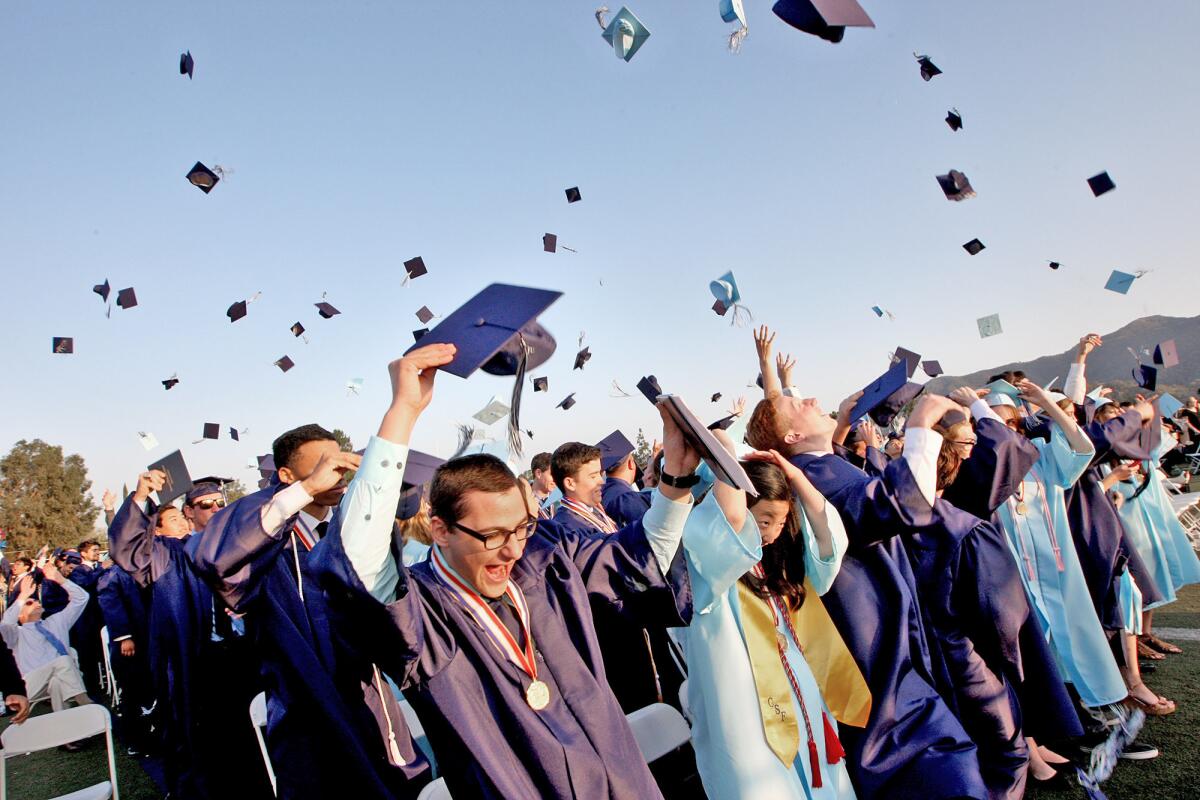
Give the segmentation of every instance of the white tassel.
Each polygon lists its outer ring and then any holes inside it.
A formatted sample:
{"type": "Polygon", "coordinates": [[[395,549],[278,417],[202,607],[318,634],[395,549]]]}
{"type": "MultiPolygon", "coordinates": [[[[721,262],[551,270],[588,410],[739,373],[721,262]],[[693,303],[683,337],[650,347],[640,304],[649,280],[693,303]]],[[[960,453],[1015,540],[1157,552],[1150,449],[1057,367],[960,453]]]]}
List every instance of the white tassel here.
{"type": "Polygon", "coordinates": [[[743,26],[731,33],[728,42],[728,48],[730,52],[735,54],[739,53],[743,43],[748,33],[748,27],[743,26]]]}
{"type": "Polygon", "coordinates": [[[746,306],[735,303],[731,308],[732,312],[731,319],[731,326],[744,327],[746,323],[753,320],[752,314],[746,306]]]}
{"type": "Polygon", "coordinates": [[[601,6],[595,10],[595,17],[602,30],[607,30],[608,24],[605,20],[603,15],[609,12],[609,8],[606,6],[601,6]]]}

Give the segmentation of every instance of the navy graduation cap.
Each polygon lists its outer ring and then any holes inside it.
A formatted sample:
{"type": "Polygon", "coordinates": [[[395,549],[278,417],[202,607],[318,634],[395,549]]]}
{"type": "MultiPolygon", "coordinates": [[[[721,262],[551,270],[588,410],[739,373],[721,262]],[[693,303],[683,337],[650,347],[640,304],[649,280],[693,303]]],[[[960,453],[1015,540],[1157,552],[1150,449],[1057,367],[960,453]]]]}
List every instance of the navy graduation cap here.
{"type": "Polygon", "coordinates": [[[190,81],[193,77],[194,67],[194,60],[189,50],[180,55],[180,59],[179,70],[181,75],[187,75],[190,81]]]}
{"type": "Polygon", "coordinates": [[[902,361],[906,363],[907,373],[907,378],[911,378],[915,373],[920,363],[920,355],[905,348],[901,347],[897,347],[893,355],[893,362],[902,361]]]}
{"type": "Polygon", "coordinates": [[[1168,340],[1156,345],[1153,356],[1154,364],[1167,368],[1179,365],[1180,361],[1175,340],[1168,340]]]}
{"type": "Polygon", "coordinates": [[[566,198],[569,204],[581,201],[581,193],[579,187],[572,187],[565,190],[566,198]]]}
{"type": "Polygon", "coordinates": [[[560,408],[565,411],[568,410],[576,404],[575,393],[571,393],[558,404],[555,408],[560,408]]]}
{"type": "Polygon", "coordinates": [[[976,194],[964,173],[954,169],[950,169],[947,174],[935,176],[947,199],[951,201],[960,201],[973,198],[976,194]]]}
{"type": "Polygon", "coordinates": [[[533,379],[534,392],[541,392],[548,391],[548,377],[542,376],[533,379]]]}
{"type": "Polygon", "coordinates": [[[161,381],[162,385],[164,386],[164,390],[169,390],[179,383],[179,379],[174,375],[167,379],[161,381]]]}
{"type": "Polygon", "coordinates": [[[961,114],[959,113],[957,109],[951,109],[946,116],[945,120],[951,130],[956,132],[963,127],[963,122],[961,114]]]}
{"type": "Polygon", "coordinates": [[[908,363],[900,359],[890,367],[888,371],[864,388],[862,397],[857,402],[850,414],[849,419],[855,421],[868,414],[879,426],[887,427],[899,411],[905,404],[920,394],[924,387],[908,381],[908,363]]]}
{"type": "Polygon", "coordinates": [[[545,233],[543,237],[543,244],[544,252],[555,253],[557,248],[557,237],[555,234],[545,233]]]}
{"type": "Polygon", "coordinates": [[[969,255],[976,255],[987,247],[977,238],[975,238],[961,246],[967,251],[969,255]]]}
{"type": "Polygon", "coordinates": [[[226,313],[231,323],[235,322],[240,319],[246,316],[247,312],[247,301],[242,300],[234,303],[228,308],[226,313]]]}
{"type": "Polygon", "coordinates": [[[601,468],[606,472],[622,461],[634,451],[634,446],[620,430],[616,430],[595,445],[600,450],[601,468]]]}
{"type": "Polygon", "coordinates": [[[119,291],[116,303],[117,306],[123,309],[127,309],[132,308],[138,305],[135,291],[133,287],[129,287],[119,291]]]}
{"type": "Polygon", "coordinates": [[[664,393],[656,377],[651,375],[642,378],[638,383],[636,388],[653,404],[657,404],[658,397],[664,393]]]}
{"type": "Polygon", "coordinates": [[[1116,185],[1106,171],[1093,176],[1086,181],[1094,196],[1098,197],[1114,189],[1116,185]]]}
{"type": "Polygon", "coordinates": [[[1154,391],[1157,384],[1157,368],[1149,365],[1139,364],[1133,371],[1133,377],[1138,386],[1148,391],[1154,391]]]}
{"type": "Polygon", "coordinates": [[[838,43],[843,39],[846,27],[875,27],[873,22],[856,0],[780,0],[774,4],[772,11],[783,21],[797,29],[833,43],[838,43]]]}
{"type": "Polygon", "coordinates": [[[188,181],[206,194],[210,193],[220,179],[217,174],[204,165],[203,163],[198,161],[191,169],[186,176],[188,181]]]}
{"type": "Polygon", "coordinates": [[[107,303],[110,292],[110,285],[108,279],[104,280],[103,284],[95,285],[92,291],[101,297],[103,301],[107,303]]]}
{"type": "Polygon", "coordinates": [[[943,374],[944,371],[938,360],[926,360],[921,363],[922,368],[928,377],[933,378],[943,374]]]}
{"type": "Polygon", "coordinates": [[[203,439],[211,439],[215,440],[219,438],[220,426],[218,423],[204,423],[203,430],[203,439]]]}
{"type": "Polygon", "coordinates": [[[934,76],[942,74],[942,72],[931,60],[927,55],[914,55],[919,64],[921,78],[928,83],[934,76]]]}
{"type": "Polygon", "coordinates": [[[60,337],[56,336],[52,338],[52,352],[56,354],[73,354],[73,337],[60,337]]]}
{"type": "Polygon", "coordinates": [[[177,450],[146,467],[148,471],[160,470],[167,476],[163,488],[158,493],[160,506],[171,502],[175,499],[188,493],[193,487],[193,482],[188,471],[181,452],[177,450]]]}
{"type": "Polygon", "coordinates": [[[585,347],[579,351],[576,356],[573,369],[576,370],[582,370],[585,364],[589,361],[592,356],[590,352],[590,347],[585,347]]]}
{"type": "Polygon", "coordinates": [[[329,319],[341,313],[340,311],[329,303],[323,301],[314,304],[318,311],[319,316],[325,319],[329,319]]]}
{"type": "Polygon", "coordinates": [[[402,480],[402,493],[397,507],[396,518],[403,520],[412,518],[419,512],[421,500],[424,495],[425,488],[433,479],[437,469],[446,461],[432,455],[413,450],[408,453],[402,480]]]}
{"type": "Polygon", "coordinates": [[[413,279],[425,275],[428,271],[423,261],[422,257],[418,256],[408,260],[403,263],[408,278],[413,279]]]}

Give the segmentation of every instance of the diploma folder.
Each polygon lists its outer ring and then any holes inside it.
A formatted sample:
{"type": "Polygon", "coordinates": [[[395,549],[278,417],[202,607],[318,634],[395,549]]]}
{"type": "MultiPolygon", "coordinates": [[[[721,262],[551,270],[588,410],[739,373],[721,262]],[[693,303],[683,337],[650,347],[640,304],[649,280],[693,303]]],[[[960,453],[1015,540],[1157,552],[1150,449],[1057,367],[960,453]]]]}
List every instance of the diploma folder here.
{"type": "Polygon", "coordinates": [[[712,470],[717,479],[756,498],[758,493],[737,458],[726,450],[707,427],[695,415],[679,396],[668,394],[659,396],[658,400],[681,430],[685,438],[712,470]]]}
{"type": "Polygon", "coordinates": [[[147,467],[147,471],[160,470],[167,474],[162,490],[158,492],[160,506],[168,504],[177,498],[184,495],[193,488],[193,483],[184,461],[181,451],[177,450],[158,461],[153,463],[147,467]]]}

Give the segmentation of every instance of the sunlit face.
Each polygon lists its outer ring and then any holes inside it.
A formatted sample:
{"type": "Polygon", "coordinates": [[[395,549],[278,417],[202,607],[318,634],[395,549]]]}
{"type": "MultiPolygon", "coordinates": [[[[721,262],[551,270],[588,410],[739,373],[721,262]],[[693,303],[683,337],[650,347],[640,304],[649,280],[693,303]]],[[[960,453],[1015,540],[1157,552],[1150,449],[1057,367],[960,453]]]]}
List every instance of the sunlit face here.
{"type": "Polygon", "coordinates": [[[779,536],[787,522],[790,506],[788,502],[783,500],[759,500],[749,509],[757,524],[763,546],[773,543],[779,536]]]}
{"type": "Polygon", "coordinates": [[[969,458],[978,439],[969,422],[962,422],[951,427],[947,432],[945,438],[946,443],[950,445],[961,459],[969,458]]]}
{"type": "Polygon", "coordinates": [[[80,549],[80,555],[85,561],[94,562],[99,559],[100,551],[99,545],[93,545],[80,549]]]}
{"type": "Polygon", "coordinates": [[[18,621],[22,624],[29,624],[41,620],[43,616],[44,610],[40,602],[35,597],[30,597],[25,602],[18,614],[18,621]]]}
{"type": "Polygon", "coordinates": [[[778,414],[785,428],[785,440],[790,446],[821,439],[832,434],[837,423],[822,410],[816,398],[799,398],[788,396],[781,396],[776,400],[778,414]]]}
{"type": "Polygon", "coordinates": [[[223,496],[218,492],[198,496],[185,504],[183,514],[186,519],[190,521],[194,530],[202,532],[208,523],[220,510],[218,503],[223,502],[223,496]]]}
{"type": "Polygon", "coordinates": [[[564,477],[563,492],[565,496],[593,507],[601,505],[601,493],[604,482],[600,459],[597,458],[582,465],[573,476],[564,477]]]}
{"type": "Polygon", "coordinates": [[[191,531],[190,523],[179,509],[171,505],[162,507],[159,511],[157,534],[172,538],[181,538],[188,535],[191,531]]]}
{"type": "Polygon", "coordinates": [[[535,470],[534,475],[533,486],[536,492],[542,496],[546,496],[555,490],[555,484],[551,469],[547,469],[535,470]]]}
{"type": "Polygon", "coordinates": [[[1094,416],[1094,420],[1102,424],[1120,415],[1122,409],[1115,403],[1109,402],[1097,409],[1094,416]]]}
{"type": "Polygon", "coordinates": [[[889,439],[885,445],[884,452],[888,457],[893,459],[898,458],[902,455],[904,446],[904,437],[889,439]]]}
{"type": "Polygon", "coordinates": [[[30,568],[24,561],[17,561],[13,563],[12,572],[14,579],[28,572],[30,568]]]}
{"type": "MultiPolygon", "coordinates": [[[[340,450],[339,444],[332,440],[320,440],[303,443],[292,455],[288,465],[279,470],[280,480],[286,484],[304,480],[312,475],[323,456],[337,454],[340,450]]],[[[346,490],[346,482],[344,478],[337,486],[314,497],[314,504],[327,507],[337,506],[346,490]]]]}
{"type": "MultiPolygon", "coordinates": [[[[439,517],[432,517],[431,522],[431,536],[451,567],[484,597],[495,598],[503,595],[514,566],[523,554],[526,542],[510,536],[503,546],[495,550],[487,550],[482,541],[458,528],[447,524],[439,517]]],[[[495,493],[472,491],[466,493],[459,504],[464,513],[457,523],[484,535],[500,530],[509,531],[517,529],[530,520],[529,508],[519,488],[515,486],[505,492],[495,493]]]]}
{"type": "Polygon", "coordinates": [[[1015,407],[1004,405],[997,405],[992,410],[997,414],[1007,427],[1014,431],[1020,432],[1022,415],[1015,407]]]}

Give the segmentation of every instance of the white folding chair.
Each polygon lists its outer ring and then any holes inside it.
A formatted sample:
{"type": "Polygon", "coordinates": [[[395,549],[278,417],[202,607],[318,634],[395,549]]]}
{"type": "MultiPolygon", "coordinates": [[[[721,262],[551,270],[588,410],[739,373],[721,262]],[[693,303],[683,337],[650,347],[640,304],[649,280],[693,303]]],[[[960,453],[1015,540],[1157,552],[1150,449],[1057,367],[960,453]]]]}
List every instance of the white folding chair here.
{"type": "Polygon", "coordinates": [[[267,723],[267,710],[265,692],[260,692],[253,698],[249,707],[249,714],[260,749],[262,758],[272,787],[273,794],[277,795],[277,788],[276,777],[265,742],[264,733],[267,723]]]}
{"type": "Polygon", "coordinates": [[[100,633],[102,646],[104,683],[113,707],[118,707],[120,700],[120,690],[117,684],[111,661],[110,648],[110,640],[107,626],[103,626],[100,633]]]}
{"type": "Polygon", "coordinates": [[[102,705],[89,704],[43,715],[31,717],[21,724],[8,726],[0,737],[0,800],[7,799],[7,781],[6,766],[9,758],[57,747],[104,732],[106,739],[109,780],[53,799],[61,800],[119,800],[110,713],[102,705]]]}
{"type": "Polygon", "coordinates": [[[683,715],[690,725],[692,721],[688,700],[688,679],[685,679],[682,683],[679,690],[679,700],[683,715]]]}
{"type": "Polygon", "coordinates": [[[453,800],[449,791],[443,778],[438,778],[425,786],[419,794],[417,800],[453,800]]]}
{"type": "Polygon", "coordinates": [[[690,738],[690,730],[686,721],[679,711],[665,703],[655,703],[627,714],[627,719],[640,749],[648,764],[688,743],[690,738]]]}

